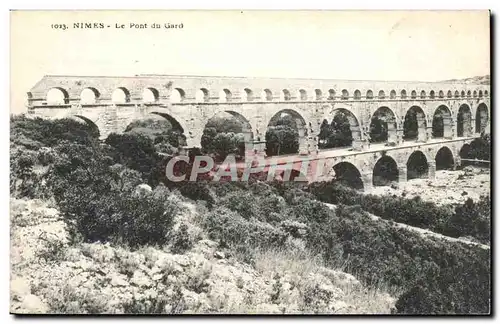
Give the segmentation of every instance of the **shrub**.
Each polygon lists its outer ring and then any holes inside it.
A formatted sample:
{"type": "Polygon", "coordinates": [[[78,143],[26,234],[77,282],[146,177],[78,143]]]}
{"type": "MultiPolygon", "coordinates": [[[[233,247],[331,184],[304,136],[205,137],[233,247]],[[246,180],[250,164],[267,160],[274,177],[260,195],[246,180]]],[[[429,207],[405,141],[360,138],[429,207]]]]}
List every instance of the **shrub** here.
{"type": "Polygon", "coordinates": [[[12,152],[10,159],[10,169],[11,173],[10,178],[10,192],[16,197],[23,197],[34,198],[34,187],[36,184],[36,175],[33,170],[36,160],[36,154],[31,151],[24,152],[20,150],[12,152]]]}
{"type": "Polygon", "coordinates": [[[223,246],[231,247],[248,257],[247,260],[251,260],[253,251],[257,248],[263,249],[282,246],[285,242],[288,235],[282,230],[274,227],[267,223],[264,223],[254,219],[247,220],[237,213],[222,207],[218,207],[205,216],[203,225],[207,231],[210,238],[217,241],[223,246]]]}
{"type": "Polygon", "coordinates": [[[157,154],[152,140],[148,137],[141,134],[129,133],[119,134],[111,133],[106,139],[105,143],[114,149],[113,156],[115,163],[122,164],[130,168],[139,171],[144,176],[144,180],[150,180],[151,173],[155,168],[161,158],[157,154]]]}
{"type": "Polygon", "coordinates": [[[255,196],[252,192],[239,190],[228,194],[220,200],[219,204],[239,213],[244,218],[248,220],[254,218],[261,221],[268,222],[273,224],[280,221],[281,217],[280,213],[285,209],[286,204],[283,198],[275,194],[266,195],[257,200],[256,201],[255,196]]]}
{"type": "Polygon", "coordinates": [[[24,115],[12,116],[10,126],[11,142],[18,145],[24,146],[30,149],[36,149],[43,146],[48,147],[53,147],[63,142],[77,143],[87,145],[98,139],[99,135],[98,130],[93,126],[86,123],[67,118],[63,119],[51,120],[39,118],[30,118],[24,115]]]}
{"type": "Polygon", "coordinates": [[[400,197],[382,197],[371,195],[364,195],[348,188],[343,187],[335,183],[328,183],[324,182],[311,185],[308,190],[312,193],[320,200],[335,204],[358,205],[368,212],[372,213],[385,219],[403,223],[414,226],[428,229],[446,235],[456,237],[472,235],[483,242],[489,242],[489,220],[490,216],[489,205],[489,200],[481,202],[475,205],[472,201],[466,202],[463,206],[455,208],[455,212],[450,206],[439,206],[431,202],[424,202],[417,196],[411,199],[400,197]]]}
{"type": "Polygon", "coordinates": [[[180,254],[184,253],[192,248],[194,244],[189,232],[188,233],[188,228],[186,224],[182,223],[179,227],[178,231],[173,235],[172,242],[171,251],[176,254],[180,254]]]}
{"type": "Polygon", "coordinates": [[[445,225],[444,233],[449,236],[458,237],[471,236],[479,240],[480,242],[488,244],[490,241],[490,236],[491,230],[490,226],[491,212],[491,201],[489,196],[482,196],[478,202],[475,202],[470,198],[464,203],[455,208],[455,212],[445,225]]]}
{"type": "Polygon", "coordinates": [[[83,147],[78,145],[64,146],[60,153],[67,157],[60,160],[54,167],[50,181],[54,192],[54,196],[61,212],[68,226],[69,231],[74,239],[81,238],[86,241],[112,241],[118,243],[122,243],[135,247],[146,244],[165,244],[173,224],[173,218],[179,210],[179,205],[158,192],[136,193],[133,186],[137,181],[138,175],[132,171],[116,165],[110,166],[109,158],[103,154],[99,147],[83,147]]]}

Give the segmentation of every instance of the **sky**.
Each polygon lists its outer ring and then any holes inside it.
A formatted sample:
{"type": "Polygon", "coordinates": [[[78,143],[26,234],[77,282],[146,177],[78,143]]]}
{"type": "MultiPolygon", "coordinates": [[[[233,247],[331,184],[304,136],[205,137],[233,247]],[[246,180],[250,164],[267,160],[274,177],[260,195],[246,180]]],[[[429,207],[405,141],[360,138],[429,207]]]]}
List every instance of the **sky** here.
{"type": "Polygon", "coordinates": [[[26,92],[46,74],[72,75],[110,75],[163,74],[229,76],[311,78],[365,80],[437,81],[490,74],[490,39],[488,11],[12,11],[10,50],[11,58],[11,113],[25,112],[26,92]],[[73,24],[79,22],[104,23],[105,29],[74,29],[73,24]],[[164,28],[165,23],[183,25],[182,29],[164,28]],[[52,28],[53,24],[66,24],[69,28],[65,30],[52,28]],[[142,29],[129,28],[131,23],[149,25],[142,29]],[[161,24],[161,29],[150,28],[153,23],[161,24]],[[123,24],[125,28],[114,28],[123,24]]]}

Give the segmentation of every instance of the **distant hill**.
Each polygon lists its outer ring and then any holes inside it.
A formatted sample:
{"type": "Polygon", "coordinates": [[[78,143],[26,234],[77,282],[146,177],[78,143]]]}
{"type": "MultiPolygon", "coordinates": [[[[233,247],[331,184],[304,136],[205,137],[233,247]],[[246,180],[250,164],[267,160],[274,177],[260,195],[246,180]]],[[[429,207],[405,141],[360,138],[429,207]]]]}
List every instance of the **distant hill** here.
{"type": "Polygon", "coordinates": [[[478,76],[462,79],[457,79],[445,80],[441,82],[465,83],[482,84],[490,84],[490,75],[485,75],[483,76],[478,76]]]}

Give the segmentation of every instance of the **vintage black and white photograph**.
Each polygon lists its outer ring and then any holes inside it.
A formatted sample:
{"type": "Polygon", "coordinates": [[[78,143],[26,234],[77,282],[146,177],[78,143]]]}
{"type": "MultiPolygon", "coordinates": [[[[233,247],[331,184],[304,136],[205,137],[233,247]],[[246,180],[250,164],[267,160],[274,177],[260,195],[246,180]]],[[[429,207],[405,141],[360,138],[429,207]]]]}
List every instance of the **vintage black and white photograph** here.
{"type": "Polygon", "coordinates": [[[231,10],[221,11],[36,11],[12,10],[10,16],[10,313],[37,314],[283,315],[490,315],[492,311],[491,266],[491,161],[490,12],[486,10],[438,11],[231,10]]]}

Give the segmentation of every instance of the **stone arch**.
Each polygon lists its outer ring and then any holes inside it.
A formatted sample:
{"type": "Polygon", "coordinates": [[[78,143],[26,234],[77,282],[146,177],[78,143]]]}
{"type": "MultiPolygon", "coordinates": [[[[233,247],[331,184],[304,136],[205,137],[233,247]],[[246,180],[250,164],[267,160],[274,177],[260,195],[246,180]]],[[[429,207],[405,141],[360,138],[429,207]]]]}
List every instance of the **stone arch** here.
{"type": "Polygon", "coordinates": [[[182,120],[174,117],[168,112],[156,110],[161,108],[154,108],[155,110],[147,110],[144,114],[137,115],[123,120],[117,125],[116,131],[119,133],[135,132],[144,133],[147,129],[147,134],[157,134],[155,135],[165,134],[168,130],[168,142],[165,137],[163,142],[171,144],[174,148],[187,147],[200,147],[200,136],[187,131],[188,130],[182,122],[182,120]],[[174,134],[177,135],[176,142],[177,143],[171,142],[174,134]]]}
{"type": "Polygon", "coordinates": [[[112,102],[116,104],[121,104],[130,102],[130,92],[124,87],[120,87],[116,89],[115,89],[112,94],[112,102]]]}
{"type": "Polygon", "coordinates": [[[46,98],[46,100],[47,104],[52,105],[58,105],[69,104],[69,95],[67,91],[64,88],[60,87],[53,87],[47,91],[46,98]]]}
{"type": "Polygon", "coordinates": [[[100,94],[98,90],[94,88],[90,87],[83,89],[80,95],[80,103],[83,104],[96,104],[100,96],[100,94]]]}
{"type": "Polygon", "coordinates": [[[406,140],[415,140],[419,142],[424,142],[427,138],[427,119],[425,113],[421,107],[417,106],[411,106],[407,111],[404,118],[403,129],[403,138],[406,140]]]}
{"type": "Polygon", "coordinates": [[[462,161],[462,160],[466,159],[470,159],[472,158],[471,153],[471,145],[467,143],[465,143],[460,149],[458,153],[461,161],[461,164],[463,166],[470,164],[470,161],[462,161]]]}
{"type": "Polygon", "coordinates": [[[433,138],[451,138],[453,134],[452,135],[452,130],[451,126],[452,122],[452,115],[450,109],[445,105],[439,105],[435,110],[433,115],[432,130],[432,134],[433,138]]]}
{"type": "Polygon", "coordinates": [[[361,128],[360,126],[359,119],[351,110],[344,108],[336,108],[332,110],[331,115],[331,119],[328,118],[328,120],[333,120],[338,113],[342,113],[347,119],[349,123],[349,128],[351,133],[352,141],[351,145],[354,145],[356,143],[360,143],[363,137],[362,136],[361,128]]]}
{"type": "Polygon", "coordinates": [[[388,107],[384,106],[378,108],[373,114],[370,120],[370,141],[374,143],[381,142],[390,142],[397,143],[397,119],[396,115],[393,110],[388,107]]]}
{"type": "Polygon", "coordinates": [[[397,182],[399,178],[399,172],[397,162],[391,157],[387,155],[384,155],[378,159],[373,168],[373,186],[384,186],[389,184],[392,182],[397,182]]]}
{"type": "Polygon", "coordinates": [[[262,99],[266,101],[272,101],[273,99],[273,95],[271,90],[269,89],[264,89],[262,95],[262,99]]]}
{"type": "Polygon", "coordinates": [[[484,96],[487,97],[489,96],[489,94],[487,90],[484,91],[484,96]]]}
{"type": "Polygon", "coordinates": [[[425,90],[422,90],[420,94],[420,98],[423,99],[427,98],[426,97],[426,94],[425,90]]]}
{"type": "Polygon", "coordinates": [[[247,88],[246,87],[243,91],[243,101],[247,101],[248,102],[253,101],[253,91],[251,89],[247,88]]]}
{"type": "MultiPolygon", "coordinates": [[[[299,153],[299,154],[308,152],[308,139],[307,127],[308,123],[304,117],[298,112],[292,109],[281,109],[272,116],[267,124],[266,138],[267,139],[269,131],[269,127],[276,125],[279,120],[284,117],[289,116],[295,121],[295,124],[298,135],[298,147],[295,153],[299,153]]],[[[277,144],[275,143],[271,143],[266,139],[266,147],[266,151],[268,156],[279,155],[281,150],[280,145],[282,144],[281,141],[277,144]],[[274,152],[278,152],[277,154],[273,154],[274,152]],[[273,147],[277,145],[279,147],[273,147]]]]}
{"type": "Polygon", "coordinates": [[[378,99],[385,99],[385,92],[382,90],[380,90],[378,94],[378,99]]]}
{"type": "Polygon", "coordinates": [[[221,115],[221,114],[225,114],[233,118],[238,121],[241,126],[241,134],[243,134],[243,138],[244,146],[239,153],[242,157],[252,155],[257,152],[254,149],[254,130],[251,124],[247,118],[241,114],[235,111],[231,110],[224,110],[206,120],[205,124],[203,126],[203,132],[205,132],[206,127],[212,119],[221,115]]]}
{"type": "Polygon", "coordinates": [[[415,178],[427,178],[429,174],[429,169],[428,160],[425,154],[422,151],[418,150],[413,152],[409,157],[406,164],[407,172],[407,181],[415,178]]]}
{"type": "Polygon", "coordinates": [[[300,89],[299,92],[299,97],[301,101],[305,101],[309,98],[307,98],[307,93],[305,89],[300,89]]]}
{"type": "Polygon", "coordinates": [[[170,101],[173,103],[179,103],[184,101],[185,99],[185,92],[183,89],[179,88],[174,88],[176,89],[173,89],[170,97],[170,101]]]}
{"type": "Polygon", "coordinates": [[[172,126],[172,128],[183,133],[187,132],[190,133],[190,131],[183,126],[180,121],[168,113],[156,111],[154,111],[150,113],[164,118],[167,119],[172,126]]]}
{"type": "Polygon", "coordinates": [[[476,110],[475,123],[475,132],[478,133],[482,133],[486,128],[488,124],[489,120],[489,115],[488,108],[485,103],[480,103],[477,108],[476,110]]]}
{"type": "Polygon", "coordinates": [[[416,99],[417,97],[417,93],[414,89],[411,93],[411,99],[416,99]]]}
{"type": "Polygon", "coordinates": [[[401,91],[400,95],[401,99],[407,99],[407,94],[406,90],[401,90],[401,91]]]}
{"type": "Polygon", "coordinates": [[[452,98],[453,96],[452,91],[450,90],[448,90],[447,94],[447,98],[452,98]]]}
{"type": "Polygon", "coordinates": [[[483,98],[483,91],[481,90],[479,90],[478,95],[479,98],[483,98]]]}
{"type": "Polygon", "coordinates": [[[390,95],[390,99],[396,99],[396,97],[397,95],[395,90],[391,90],[390,95]]]}
{"type": "Polygon", "coordinates": [[[429,95],[430,99],[435,99],[435,91],[433,90],[431,90],[429,95]]]}
{"type": "Polygon", "coordinates": [[[285,89],[284,88],[281,92],[280,96],[280,100],[283,101],[287,101],[291,100],[291,94],[289,90],[285,89]]]}
{"type": "Polygon", "coordinates": [[[456,90],[454,96],[455,98],[459,98],[460,96],[460,94],[458,90],[456,90]]]}
{"type": "Polygon", "coordinates": [[[452,170],[454,167],[454,158],[452,150],[448,147],[446,146],[442,146],[437,152],[435,157],[436,169],[437,170],[452,170]]]}
{"type": "Polygon", "coordinates": [[[150,87],[148,87],[143,90],[142,98],[143,102],[147,103],[151,103],[156,102],[159,100],[159,92],[157,89],[150,87]]]}
{"type": "Polygon", "coordinates": [[[329,89],[328,94],[329,94],[328,99],[329,100],[335,100],[336,96],[336,94],[335,90],[331,89],[329,89]]]}
{"type": "Polygon", "coordinates": [[[359,91],[358,89],[354,91],[354,99],[356,100],[360,100],[361,98],[361,94],[360,89],[359,91]]]}
{"type": "Polygon", "coordinates": [[[341,99],[344,100],[348,100],[349,98],[349,94],[348,90],[344,89],[343,88],[342,93],[341,99]]]}
{"type": "Polygon", "coordinates": [[[461,97],[464,98],[465,98],[466,95],[464,90],[462,90],[461,93],[461,97]]]}
{"type": "Polygon", "coordinates": [[[467,92],[467,98],[470,98],[471,96],[471,92],[469,89],[467,92]]]}
{"type": "Polygon", "coordinates": [[[232,99],[232,95],[231,91],[227,89],[224,89],[219,92],[219,101],[222,102],[230,102],[232,99]]]}
{"type": "Polygon", "coordinates": [[[319,101],[320,100],[322,100],[322,91],[319,89],[315,89],[315,99],[319,101]]]}
{"type": "Polygon", "coordinates": [[[439,98],[444,98],[444,93],[441,89],[438,94],[439,98]]]}
{"type": "Polygon", "coordinates": [[[477,96],[477,92],[475,89],[473,92],[473,98],[476,98],[477,96]]]}
{"type": "Polygon", "coordinates": [[[208,102],[209,100],[209,93],[208,89],[204,88],[201,88],[196,91],[195,98],[196,102],[208,102]]]}
{"type": "Polygon", "coordinates": [[[355,189],[359,189],[363,190],[364,186],[361,174],[358,168],[354,164],[345,161],[341,161],[333,165],[332,169],[335,173],[334,180],[342,184],[355,189]]]}
{"type": "Polygon", "coordinates": [[[96,136],[100,138],[101,136],[101,130],[98,125],[94,121],[89,118],[82,115],[81,115],[75,114],[77,115],[72,115],[71,118],[80,122],[82,122],[90,126],[90,128],[94,131],[95,131],[96,136]]]}
{"type": "Polygon", "coordinates": [[[366,93],[366,99],[373,99],[374,95],[373,97],[373,92],[372,90],[368,90],[366,93]]]}
{"type": "Polygon", "coordinates": [[[457,115],[457,136],[460,137],[466,137],[471,135],[472,133],[472,115],[470,107],[466,104],[462,104],[459,109],[457,115]]]}

